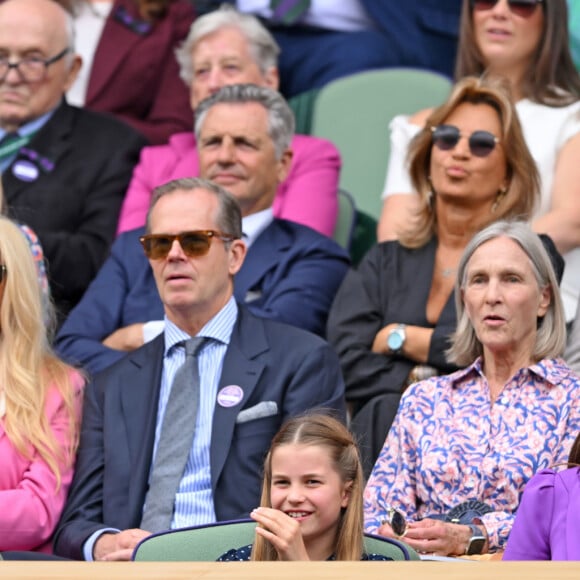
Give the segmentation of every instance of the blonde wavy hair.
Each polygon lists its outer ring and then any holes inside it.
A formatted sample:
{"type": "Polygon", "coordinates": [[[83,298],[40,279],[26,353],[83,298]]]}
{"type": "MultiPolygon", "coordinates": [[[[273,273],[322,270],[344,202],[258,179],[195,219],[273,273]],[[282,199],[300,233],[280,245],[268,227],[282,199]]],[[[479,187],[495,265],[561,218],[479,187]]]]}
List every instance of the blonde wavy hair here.
{"type": "MultiPolygon", "coordinates": [[[[271,507],[272,455],[275,450],[283,445],[294,444],[323,447],[328,450],[333,464],[343,483],[350,484],[350,494],[347,507],[343,508],[337,533],[335,555],[336,560],[360,560],[363,552],[363,490],[364,484],[360,456],[357,446],[351,434],[343,424],[331,416],[319,413],[312,413],[293,418],[287,421],[273,439],[270,449],[265,460],[261,502],[261,506],[271,507]]],[[[251,561],[269,561],[278,560],[278,555],[272,544],[262,537],[256,535],[251,555],[251,561]]]]}
{"type": "Polygon", "coordinates": [[[27,241],[15,223],[0,215],[0,263],[5,266],[5,278],[0,287],[0,393],[3,393],[5,402],[4,429],[10,441],[23,456],[31,459],[36,452],[47,464],[56,477],[58,490],[61,482],[61,471],[72,464],[78,440],[79,427],[74,405],[75,391],[72,381],[73,369],[57,358],[52,352],[45,329],[42,293],[38,280],[36,267],[27,241]],[[69,445],[65,450],[58,444],[45,415],[45,406],[48,390],[53,387],[57,388],[64,400],[69,417],[69,445]]]}
{"type": "Polygon", "coordinates": [[[402,245],[409,248],[423,247],[437,232],[436,207],[438,193],[433,191],[429,177],[431,169],[431,155],[433,147],[431,127],[442,124],[462,103],[485,104],[493,108],[498,114],[502,129],[500,139],[504,151],[509,185],[505,192],[498,192],[498,198],[501,202],[494,213],[490,213],[486,225],[500,219],[514,219],[529,220],[539,199],[540,179],[537,167],[526,144],[520,124],[505,81],[498,79],[467,77],[456,84],[446,103],[435,109],[428,118],[422,130],[415,136],[410,145],[408,156],[410,177],[415,191],[419,193],[420,205],[409,226],[399,233],[399,240],[402,245]]]}

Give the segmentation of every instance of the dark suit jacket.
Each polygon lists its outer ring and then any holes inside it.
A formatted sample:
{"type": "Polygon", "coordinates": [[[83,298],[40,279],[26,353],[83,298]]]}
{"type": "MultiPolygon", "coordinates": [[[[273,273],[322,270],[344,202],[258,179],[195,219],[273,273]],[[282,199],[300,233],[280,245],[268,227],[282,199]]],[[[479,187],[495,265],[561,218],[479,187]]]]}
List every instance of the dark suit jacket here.
{"type": "MultiPolygon", "coordinates": [[[[344,417],[344,387],[335,353],[323,340],[305,331],[272,321],[258,318],[241,307],[225,358],[218,389],[228,385],[240,385],[244,391],[243,401],[229,409],[215,404],[210,456],[212,488],[217,519],[224,520],[245,517],[259,503],[263,460],[272,438],[286,418],[316,407],[334,409],[344,417]],[[265,401],[276,401],[278,414],[238,423],[238,413],[265,401]]],[[[123,529],[139,527],[149,478],[162,370],[164,339],[162,335],[97,376],[86,389],[81,438],[74,478],[68,500],[54,539],[55,554],[82,560],[82,546],[88,537],[105,526],[123,529]]]]}
{"type": "Polygon", "coordinates": [[[189,89],[179,77],[179,69],[174,52],[179,43],[186,37],[194,17],[190,0],[177,0],[171,3],[166,17],[156,23],[145,33],[137,31],[134,22],[141,22],[136,2],[132,0],[116,0],[104,27],[94,58],[87,90],[85,106],[94,110],[111,113],[131,125],[145,136],[151,144],[164,144],[173,133],[193,130],[193,114],[189,101],[189,89]],[[132,22],[120,18],[123,13],[128,14],[132,22]]]}
{"type": "Polygon", "coordinates": [[[15,160],[2,176],[5,199],[10,217],[31,227],[38,235],[48,263],[49,279],[52,295],[60,312],[65,313],[76,304],[106,258],[115,233],[120,206],[140,152],[145,143],[144,139],[132,129],[108,116],[72,107],[63,102],[50,119],[33,138],[27,147],[20,150],[15,160]],[[13,169],[31,162],[39,176],[34,181],[24,181],[15,176],[13,169]]]}
{"type": "MultiPolygon", "coordinates": [[[[235,278],[235,297],[255,314],[288,323],[323,335],[329,309],[335,294],[348,268],[349,261],[346,252],[331,240],[304,226],[283,220],[274,220],[251,246],[241,270],[235,278]]],[[[92,373],[102,370],[123,357],[126,353],[103,346],[102,340],[118,329],[134,323],[163,319],[163,307],[158,295],[153,275],[137,238],[145,232],[143,227],[121,235],[113,245],[112,253],[76,308],[72,311],[57,337],[56,348],[63,357],[75,364],[82,364],[92,373]]]]}

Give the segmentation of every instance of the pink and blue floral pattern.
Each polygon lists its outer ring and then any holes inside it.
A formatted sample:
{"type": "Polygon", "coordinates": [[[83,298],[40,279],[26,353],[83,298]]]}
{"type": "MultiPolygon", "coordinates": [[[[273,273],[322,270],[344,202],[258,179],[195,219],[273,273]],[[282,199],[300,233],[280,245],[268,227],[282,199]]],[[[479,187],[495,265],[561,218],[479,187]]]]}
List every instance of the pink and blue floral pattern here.
{"type": "Polygon", "coordinates": [[[450,375],[432,378],[412,385],[404,394],[395,420],[365,489],[365,531],[375,533],[389,506],[397,507],[410,519],[417,520],[437,514],[444,514],[459,503],[476,499],[487,503],[496,510],[480,518],[488,531],[490,550],[501,549],[506,543],[525,484],[538,470],[566,461],[573,441],[580,430],[580,378],[571,371],[561,359],[546,359],[529,367],[520,369],[504,387],[492,406],[487,382],[478,359],[473,365],[450,375]]]}

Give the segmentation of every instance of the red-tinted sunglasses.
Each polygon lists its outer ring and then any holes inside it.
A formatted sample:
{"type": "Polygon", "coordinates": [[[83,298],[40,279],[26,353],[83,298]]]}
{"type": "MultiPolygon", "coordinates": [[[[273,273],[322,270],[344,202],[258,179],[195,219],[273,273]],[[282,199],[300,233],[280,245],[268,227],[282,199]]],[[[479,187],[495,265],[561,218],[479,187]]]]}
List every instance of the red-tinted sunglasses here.
{"type": "MultiPolygon", "coordinates": [[[[530,17],[534,12],[539,4],[540,4],[545,0],[508,0],[508,6],[510,11],[519,17],[526,18],[530,17]]],[[[491,10],[496,5],[499,0],[470,0],[470,4],[473,10],[478,11],[482,11],[491,10]]]]}
{"type": "Polygon", "coordinates": [[[147,257],[154,260],[166,258],[171,250],[174,240],[178,241],[184,253],[189,257],[198,257],[206,255],[209,251],[211,244],[213,238],[219,239],[225,242],[232,242],[236,237],[214,230],[195,230],[174,235],[170,234],[148,234],[139,238],[147,257]]]}

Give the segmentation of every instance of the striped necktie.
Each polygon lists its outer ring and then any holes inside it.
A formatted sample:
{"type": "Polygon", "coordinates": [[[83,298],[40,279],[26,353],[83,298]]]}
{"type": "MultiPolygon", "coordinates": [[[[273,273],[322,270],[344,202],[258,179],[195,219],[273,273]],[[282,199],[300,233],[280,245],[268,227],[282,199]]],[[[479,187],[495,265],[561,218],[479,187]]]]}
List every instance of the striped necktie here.
{"type": "Polygon", "coordinates": [[[289,25],[293,25],[302,18],[310,7],[311,1],[309,0],[270,0],[270,6],[272,10],[272,21],[279,24],[289,25]]]}
{"type": "Polygon", "coordinates": [[[21,137],[16,131],[11,133],[7,133],[0,141],[0,161],[7,159],[16,154],[17,151],[22,147],[28,144],[31,139],[32,135],[21,137]]]}

